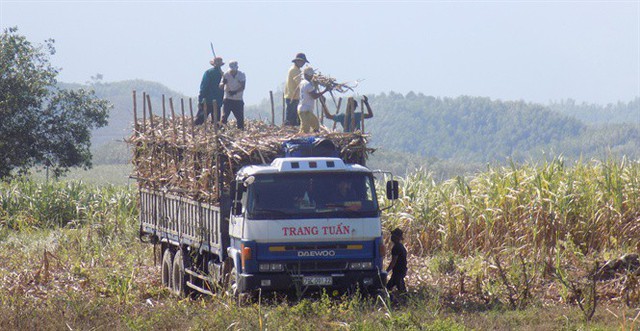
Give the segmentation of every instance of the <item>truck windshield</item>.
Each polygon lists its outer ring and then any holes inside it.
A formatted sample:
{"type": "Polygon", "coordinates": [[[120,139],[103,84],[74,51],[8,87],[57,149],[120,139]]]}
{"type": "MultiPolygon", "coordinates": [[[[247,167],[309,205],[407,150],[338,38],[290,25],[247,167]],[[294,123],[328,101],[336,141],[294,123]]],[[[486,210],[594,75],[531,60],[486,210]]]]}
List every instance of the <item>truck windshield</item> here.
{"type": "Polygon", "coordinates": [[[369,173],[302,173],[288,174],[264,174],[255,176],[255,181],[249,186],[247,191],[248,195],[246,203],[249,219],[256,219],[324,218],[337,217],[355,218],[368,217],[376,217],[379,213],[373,178],[369,173]]]}

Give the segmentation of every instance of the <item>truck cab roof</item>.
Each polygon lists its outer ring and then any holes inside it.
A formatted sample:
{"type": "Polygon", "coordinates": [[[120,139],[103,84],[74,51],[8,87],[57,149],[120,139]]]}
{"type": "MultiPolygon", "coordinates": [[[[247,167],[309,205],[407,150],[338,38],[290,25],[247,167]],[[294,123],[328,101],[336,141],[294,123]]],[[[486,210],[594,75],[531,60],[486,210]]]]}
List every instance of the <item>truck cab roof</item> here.
{"type": "Polygon", "coordinates": [[[302,172],[365,172],[370,173],[370,169],[358,164],[345,164],[343,160],[339,158],[329,157],[286,157],[274,159],[270,165],[252,165],[243,167],[238,173],[239,178],[258,174],[287,173],[302,172]]]}

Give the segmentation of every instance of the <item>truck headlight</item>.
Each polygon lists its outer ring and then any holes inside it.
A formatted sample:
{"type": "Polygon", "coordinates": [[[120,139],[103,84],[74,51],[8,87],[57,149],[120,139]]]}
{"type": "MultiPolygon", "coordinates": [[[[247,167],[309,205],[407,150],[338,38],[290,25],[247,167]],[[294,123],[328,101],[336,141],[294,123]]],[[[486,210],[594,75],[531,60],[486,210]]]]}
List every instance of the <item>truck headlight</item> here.
{"type": "Polygon", "coordinates": [[[372,269],[372,262],[351,262],[349,268],[352,270],[367,270],[372,269]]]}
{"type": "Polygon", "coordinates": [[[282,272],[284,269],[284,265],[281,263],[263,263],[259,264],[259,271],[262,272],[282,272]]]}

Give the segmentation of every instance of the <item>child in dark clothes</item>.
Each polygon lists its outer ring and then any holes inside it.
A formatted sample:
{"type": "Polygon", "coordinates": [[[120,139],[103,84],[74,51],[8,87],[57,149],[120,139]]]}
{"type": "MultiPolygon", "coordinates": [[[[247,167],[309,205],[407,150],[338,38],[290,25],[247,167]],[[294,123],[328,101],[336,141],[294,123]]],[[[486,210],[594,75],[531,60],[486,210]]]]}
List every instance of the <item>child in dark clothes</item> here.
{"type": "Polygon", "coordinates": [[[386,286],[387,290],[391,291],[395,285],[400,292],[406,292],[406,288],[404,278],[407,272],[407,253],[406,249],[402,243],[403,233],[401,229],[397,228],[391,232],[391,240],[394,244],[394,245],[391,251],[392,257],[391,261],[386,270],[387,272],[392,271],[392,274],[386,286]]]}

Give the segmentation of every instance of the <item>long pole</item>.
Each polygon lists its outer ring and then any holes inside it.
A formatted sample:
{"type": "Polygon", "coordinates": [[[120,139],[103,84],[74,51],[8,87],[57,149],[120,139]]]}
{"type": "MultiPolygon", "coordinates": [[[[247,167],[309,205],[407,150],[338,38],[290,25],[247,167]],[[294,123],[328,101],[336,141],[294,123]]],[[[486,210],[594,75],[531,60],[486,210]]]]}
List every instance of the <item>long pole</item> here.
{"type": "MultiPolygon", "coordinates": [[[[137,118],[137,99],[136,92],[134,89],[132,94],[133,98],[133,107],[134,127],[134,133],[137,138],[139,135],[139,128],[137,118]]],[[[140,170],[138,164],[139,160],[137,160],[136,163],[136,175],[139,179],[140,175],[140,170]]],[[[46,169],[47,173],[46,172],[47,181],[48,183],[48,166],[46,169]]]]}
{"type": "MultiPolygon", "coordinates": [[[[165,96],[163,93],[162,98],[162,120],[163,122],[161,132],[161,134],[164,138],[165,134],[165,131],[167,126],[166,117],[166,109],[165,96]]],[[[167,144],[162,144],[163,154],[163,162],[162,166],[163,170],[163,173],[167,173],[167,157],[168,149],[166,145],[167,144]]]]}
{"type": "Polygon", "coordinates": [[[150,123],[150,127],[152,131],[152,136],[156,137],[155,136],[155,128],[153,120],[152,105],[151,106],[150,96],[148,93],[146,96],[148,105],[149,117],[150,123]]]}
{"type": "Polygon", "coordinates": [[[182,121],[183,131],[182,129],[183,137],[183,141],[185,148],[187,144],[186,135],[186,121],[185,114],[184,99],[181,98],[181,107],[182,121]]]}
{"type": "Polygon", "coordinates": [[[218,105],[216,100],[213,100],[212,105],[213,112],[212,117],[212,119],[214,130],[215,135],[217,135],[218,131],[218,124],[220,120],[218,114],[220,113],[219,109],[219,105],[218,105]]]}
{"type": "Polygon", "coordinates": [[[177,120],[175,114],[175,112],[172,98],[169,98],[169,104],[172,120],[173,126],[172,124],[173,132],[173,137],[174,143],[178,144],[177,143],[177,135],[178,137],[176,124],[177,120]]]}
{"type": "MultiPolygon", "coordinates": [[[[338,100],[336,112],[335,115],[339,114],[341,106],[342,100],[341,96],[338,100]]],[[[335,131],[337,123],[338,122],[334,121],[332,129],[332,131],[335,131]]]]}
{"type": "Polygon", "coordinates": [[[166,109],[165,100],[165,96],[163,93],[162,98],[162,111],[163,123],[162,127],[163,131],[165,129],[167,124],[166,121],[166,109]]]}
{"type": "Polygon", "coordinates": [[[275,120],[274,118],[275,114],[274,101],[273,92],[271,91],[269,91],[270,96],[271,108],[271,123],[274,127],[275,125],[275,120]]]}
{"type": "Polygon", "coordinates": [[[361,109],[361,131],[363,134],[365,133],[365,129],[364,125],[365,121],[364,106],[364,99],[361,99],[360,107],[361,109]]]}
{"type": "Polygon", "coordinates": [[[193,99],[189,98],[189,108],[191,120],[190,126],[192,138],[194,146],[193,161],[193,176],[192,178],[196,179],[196,188],[199,192],[200,188],[199,181],[197,181],[198,175],[197,177],[198,151],[198,143],[195,134],[195,126],[193,123],[193,113],[192,100],[193,99]]]}
{"type": "MultiPolygon", "coordinates": [[[[177,146],[177,138],[178,136],[176,124],[177,124],[177,120],[175,114],[173,103],[173,99],[169,97],[169,103],[172,119],[173,137],[173,141],[176,146],[177,146]]],[[[174,150],[173,158],[176,171],[176,173],[179,169],[177,155],[174,151],[178,148],[174,148],[174,150]]]]}
{"type": "Polygon", "coordinates": [[[355,114],[357,109],[355,104],[356,100],[352,98],[353,102],[350,108],[348,104],[347,107],[347,112],[350,113],[350,123],[351,132],[355,132],[355,114]]]}
{"type": "Polygon", "coordinates": [[[324,118],[324,110],[325,108],[328,112],[328,106],[327,108],[326,101],[322,99],[324,98],[319,98],[322,109],[320,112],[321,116],[321,122],[323,126],[324,124],[323,122],[324,118]]]}
{"type": "Polygon", "coordinates": [[[142,101],[143,107],[142,115],[143,113],[142,129],[143,133],[146,133],[146,92],[143,92],[143,93],[142,101]]]}
{"type": "Polygon", "coordinates": [[[134,127],[134,133],[136,137],[139,135],[139,129],[137,119],[137,101],[136,92],[134,89],[132,94],[133,98],[133,107],[134,127]]]}
{"type": "Polygon", "coordinates": [[[213,109],[212,119],[213,118],[214,144],[213,148],[214,150],[214,180],[215,194],[214,198],[216,201],[220,201],[221,193],[221,188],[220,186],[222,182],[220,179],[221,168],[220,170],[218,143],[219,141],[218,132],[219,134],[219,121],[218,114],[221,111],[218,111],[219,107],[216,100],[214,100],[212,105],[213,109]]]}

